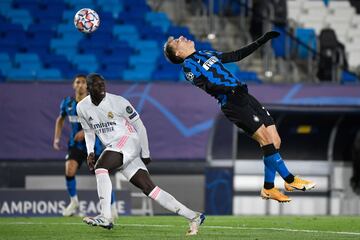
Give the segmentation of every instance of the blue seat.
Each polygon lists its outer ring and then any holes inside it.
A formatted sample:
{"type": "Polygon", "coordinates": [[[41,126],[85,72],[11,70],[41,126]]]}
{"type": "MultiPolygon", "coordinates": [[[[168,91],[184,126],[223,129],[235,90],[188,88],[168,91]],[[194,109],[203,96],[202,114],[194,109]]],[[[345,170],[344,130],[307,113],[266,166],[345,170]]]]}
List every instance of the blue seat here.
{"type": "Polygon", "coordinates": [[[132,81],[146,81],[150,79],[151,77],[151,72],[145,72],[134,70],[125,70],[122,76],[123,80],[132,81]]]}
{"type": "Polygon", "coordinates": [[[358,83],[360,82],[359,77],[355,74],[348,71],[342,71],[341,76],[341,83],[343,84],[354,83],[358,83]]]}
{"type": "Polygon", "coordinates": [[[236,74],[236,75],[240,80],[245,82],[248,83],[262,83],[261,79],[257,76],[256,72],[246,71],[242,71],[236,74]]]}
{"type": "Polygon", "coordinates": [[[156,81],[157,80],[162,81],[166,81],[175,82],[179,80],[178,73],[180,72],[168,71],[155,71],[152,75],[152,79],[156,81]]]}
{"type": "Polygon", "coordinates": [[[113,28],[113,35],[118,38],[121,39],[121,37],[123,37],[125,38],[129,36],[134,36],[138,37],[138,31],[134,25],[122,24],[124,25],[118,25],[113,28]]]}
{"type": "Polygon", "coordinates": [[[167,32],[171,25],[171,23],[166,14],[161,12],[147,12],[145,16],[145,20],[151,24],[155,26],[157,26],[165,33],[167,32]]]}
{"type": "Polygon", "coordinates": [[[95,56],[91,54],[85,54],[81,55],[74,55],[71,61],[74,65],[76,65],[79,70],[90,72],[96,72],[98,68],[98,62],[95,56]]]}
{"type": "Polygon", "coordinates": [[[155,57],[146,57],[139,55],[135,55],[130,57],[129,62],[130,66],[143,65],[147,65],[151,64],[154,65],[157,60],[157,58],[155,57]]]}
{"type": "Polygon", "coordinates": [[[22,70],[31,70],[37,72],[42,71],[43,68],[41,63],[39,62],[24,62],[19,64],[19,68],[22,70]]]}
{"type": "Polygon", "coordinates": [[[149,40],[138,40],[140,41],[131,42],[130,45],[135,49],[139,51],[145,51],[154,50],[158,50],[159,52],[159,45],[157,41],[149,40]]]}
{"type": "Polygon", "coordinates": [[[56,48],[52,50],[57,54],[60,55],[65,56],[67,60],[69,60],[73,58],[74,56],[78,54],[78,50],[77,47],[71,47],[73,46],[69,47],[71,46],[68,47],[56,48]]]}
{"type": "Polygon", "coordinates": [[[0,52],[0,63],[3,62],[10,62],[10,58],[8,54],[6,53],[4,53],[0,52]]]}
{"type": "Polygon", "coordinates": [[[238,65],[234,63],[226,63],[228,64],[224,64],[225,68],[229,70],[230,72],[234,74],[240,71],[240,69],[238,65]]]}
{"type": "Polygon", "coordinates": [[[8,72],[6,76],[9,81],[31,81],[35,80],[36,72],[28,69],[13,69],[12,71],[8,72]]]}
{"type": "Polygon", "coordinates": [[[154,26],[147,26],[149,27],[140,28],[139,31],[141,39],[150,40],[155,40],[165,42],[167,39],[167,35],[166,37],[160,27],[154,26]]]}
{"type": "MultiPolygon", "coordinates": [[[[297,28],[295,31],[295,36],[301,41],[312,49],[315,50],[317,49],[317,39],[316,34],[314,29],[310,28],[297,28]]],[[[303,46],[302,45],[298,45],[297,47],[297,51],[298,57],[302,59],[306,59],[311,53],[310,51],[303,46]]]]}
{"type": "Polygon", "coordinates": [[[30,14],[27,10],[21,9],[11,9],[5,13],[3,14],[5,15],[11,19],[11,22],[16,23],[17,23],[23,26],[24,29],[28,29],[29,25],[33,24],[33,20],[30,14]]]}
{"type": "Polygon", "coordinates": [[[121,1],[115,0],[97,0],[98,5],[100,5],[103,10],[111,13],[114,18],[117,18],[122,11],[123,11],[124,7],[121,1]]]}
{"type": "Polygon", "coordinates": [[[5,75],[10,72],[12,71],[13,67],[12,63],[9,61],[10,62],[4,61],[0,61],[0,73],[1,71],[3,75],[5,75]]]}
{"type": "Polygon", "coordinates": [[[57,32],[62,34],[66,32],[74,32],[72,33],[78,32],[75,27],[73,22],[70,22],[68,23],[59,24],[57,27],[57,32]]]}
{"type": "Polygon", "coordinates": [[[25,63],[31,63],[40,62],[39,56],[37,54],[33,53],[17,53],[15,56],[15,63],[20,63],[18,64],[25,63]]]}
{"type": "Polygon", "coordinates": [[[37,80],[49,80],[54,81],[59,80],[63,80],[61,73],[58,69],[44,69],[40,71],[38,71],[36,76],[37,80]]]}
{"type": "Polygon", "coordinates": [[[2,22],[1,24],[0,22],[0,32],[4,32],[5,33],[11,31],[15,31],[19,32],[24,30],[23,29],[22,25],[15,23],[6,23],[2,22]]]}
{"type": "Polygon", "coordinates": [[[189,39],[194,40],[194,39],[193,35],[189,32],[188,28],[184,27],[177,27],[173,26],[169,28],[168,33],[169,36],[174,36],[175,38],[181,36],[181,35],[189,39]]]}
{"type": "Polygon", "coordinates": [[[290,42],[290,38],[286,35],[284,27],[275,26],[274,25],[273,30],[279,32],[280,34],[280,36],[275,39],[272,40],[271,43],[274,53],[276,57],[285,57],[287,52],[288,53],[289,53],[291,44],[290,42]],[[288,49],[285,48],[287,47],[288,49]]]}
{"type": "Polygon", "coordinates": [[[127,64],[128,62],[128,57],[123,57],[120,55],[114,54],[112,55],[104,56],[100,56],[99,59],[101,59],[101,63],[106,65],[111,64],[127,64]]]}

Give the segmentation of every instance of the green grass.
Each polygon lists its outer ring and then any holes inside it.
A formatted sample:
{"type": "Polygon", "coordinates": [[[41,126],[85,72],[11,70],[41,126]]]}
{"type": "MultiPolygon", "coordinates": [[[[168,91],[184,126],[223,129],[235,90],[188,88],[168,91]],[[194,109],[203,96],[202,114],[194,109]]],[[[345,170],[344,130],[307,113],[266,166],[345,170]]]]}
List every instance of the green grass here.
{"type": "MultiPolygon", "coordinates": [[[[107,239],[150,239],[154,240],[165,239],[185,239],[185,233],[187,229],[187,223],[182,217],[168,216],[157,217],[122,217],[118,219],[113,230],[108,230],[97,227],[91,227],[84,224],[79,218],[0,218],[0,239],[3,240],[36,240],[65,239],[84,240],[107,239]]],[[[280,217],[240,217],[208,216],[198,235],[193,237],[186,237],[193,239],[263,239],[290,240],[299,239],[303,240],[314,239],[324,239],[328,240],[333,239],[360,239],[360,217],[292,217],[288,216],[280,217]]]]}

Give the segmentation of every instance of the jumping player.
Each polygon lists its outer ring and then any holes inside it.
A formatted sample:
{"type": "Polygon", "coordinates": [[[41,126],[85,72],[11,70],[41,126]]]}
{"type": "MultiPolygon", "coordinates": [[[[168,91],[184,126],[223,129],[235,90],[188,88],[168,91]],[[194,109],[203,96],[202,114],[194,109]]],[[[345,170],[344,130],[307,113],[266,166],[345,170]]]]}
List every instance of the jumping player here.
{"type": "Polygon", "coordinates": [[[194,42],[189,40],[182,36],[176,39],[170,36],[164,46],[164,55],[172,64],[182,64],[182,70],[187,81],[200,88],[218,100],[222,111],[228,119],[259,143],[264,155],[263,159],[265,167],[264,171],[265,173],[264,185],[261,191],[261,197],[265,199],[272,199],[282,202],[288,202],[292,199],[280,192],[274,185],[275,175],[277,171],[285,181],[285,188],[287,191],[300,190],[308,190],[314,187],[315,183],[311,181],[301,179],[291,174],[283,161],[279,152],[281,140],[273,120],[269,113],[253,96],[248,93],[247,85],[239,80],[229,71],[225,68],[223,64],[231,62],[236,62],[246,57],[270,40],[279,36],[278,32],[272,31],[266,33],[255,41],[244,47],[239,50],[225,53],[213,51],[196,51],[194,42]]]}
{"type": "MultiPolygon", "coordinates": [[[[86,147],[84,137],[84,132],[77,118],[76,107],[77,103],[87,96],[86,75],[78,74],[73,81],[73,88],[75,92],[75,97],[69,96],[63,99],[60,105],[60,114],[56,120],[53,147],[56,150],[60,150],[60,139],[66,116],[68,116],[68,119],[71,125],[71,131],[68,143],[68,153],[66,156],[65,169],[66,185],[70,198],[70,203],[63,211],[63,216],[71,216],[75,214],[79,206],[79,203],[77,194],[76,181],[75,177],[77,170],[87,158],[86,147]]],[[[98,157],[101,154],[102,148],[101,142],[97,138],[96,142],[95,153],[98,157]]],[[[113,218],[117,218],[117,210],[115,204],[115,196],[113,192],[112,197],[112,210],[113,218]]]]}
{"type": "Polygon", "coordinates": [[[112,185],[109,176],[109,171],[119,169],[128,180],[134,185],[140,189],[149,197],[171,212],[179,214],[189,220],[190,227],[186,235],[196,235],[199,227],[205,219],[205,215],[191,210],[178,201],[170,194],[154,184],[145,165],[151,162],[146,129],[138,114],[130,103],[124,98],[120,96],[105,92],[105,80],[100,74],[91,74],[87,76],[87,84],[90,95],[84,98],[77,106],[77,110],[82,126],[84,130],[87,150],[89,154],[87,160],[90,170],[95,169],[98,193],[100,201],[101,211],[101,215],[94,217],[88,217],[84,218],[84,222],[90,225],[99,226],[110,229],[113,227],[110,210],[110,200],[112,185]],[[95,165],[95,156],[94,152],[95,136],[98,136],[105,148],[95,165]]]}

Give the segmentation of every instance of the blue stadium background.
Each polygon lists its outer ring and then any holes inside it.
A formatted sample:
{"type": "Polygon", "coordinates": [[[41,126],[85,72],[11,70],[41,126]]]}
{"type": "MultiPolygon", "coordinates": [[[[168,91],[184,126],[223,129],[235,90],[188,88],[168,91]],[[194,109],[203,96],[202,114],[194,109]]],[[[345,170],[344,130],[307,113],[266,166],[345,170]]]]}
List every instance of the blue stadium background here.
{"type": "MultiPolygon", "coordinates": [[[[58,81],[71,80],[76,73],[100,72],[109,80],[142,81],[154,80],[165,81],[180,81],[185,79],[179,72],[179,66],[170,65],[162,56],[162,47],[168,36],[178,36],[183,35],[191,39],[196,40],[187,28],[174,25],[169,19],[165,13],[152,11],[145,0],[128,1],[122,0],[82,0],[76,1],[66,0],[40,1],[28,0],[1,0],[0,5],[0,81],[58,81]],[[84,34],[77,31],[73,23],[74,14],[80,9],[85,7],[92,8],[98,12],[101,20],[100,28],[94,34],[84,34]]],[[[234,64],[227,65],[240,79],[258,82],[257,73],[242,71],[234,64]]],[[[207,42],[196,41],[197,49],[212,49],[211,45],[207,42]]]]}

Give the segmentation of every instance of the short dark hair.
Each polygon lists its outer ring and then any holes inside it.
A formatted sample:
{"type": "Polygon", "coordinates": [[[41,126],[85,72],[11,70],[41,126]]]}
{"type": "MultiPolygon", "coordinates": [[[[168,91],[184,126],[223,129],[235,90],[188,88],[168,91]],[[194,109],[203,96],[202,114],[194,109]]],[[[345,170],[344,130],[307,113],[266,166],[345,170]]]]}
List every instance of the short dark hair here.
{"type": "Polygon", "coordinates": [[[86,76],[87,85],[88,87],[92,85],[93,81],[96,79],[102,79],[100,80],[105,81],[104,77],[101,75],[97,73],[92,73],[86,76]]]}
{"type": "Polygon", "coordinates": [[[77,78],[85,78],[86,80],[86,75],[84,74],[77,74],[76,76],[75,74],[74,80],[77,78]]]}
{"type": "Polygon", "coordinates": [[[172,63],[175,64],[180,64],[184,62],[184,61],[185,60],[178,56],[176,56],[174,49],[168,44],[170,39],[174,37],[170,36],[167,41],[164,45],[164,54],[167,60],[172,63]]]}

